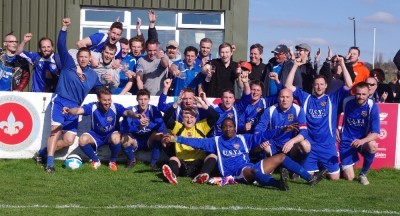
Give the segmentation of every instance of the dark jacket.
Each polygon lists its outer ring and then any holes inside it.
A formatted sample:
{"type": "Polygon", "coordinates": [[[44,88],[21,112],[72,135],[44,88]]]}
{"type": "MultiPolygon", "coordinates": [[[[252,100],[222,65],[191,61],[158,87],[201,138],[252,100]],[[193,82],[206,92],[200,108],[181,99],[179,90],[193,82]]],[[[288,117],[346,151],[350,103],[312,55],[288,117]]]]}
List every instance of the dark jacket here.
{"type": "Polygon", "coordinates": [[[30,79],[30,75],[29,64],[27,60],[19,56],[16,56],[16,60],[11,63],[6,61],[5,58],[6,53],[4,53],[0,56],[0,60],[6,67],[10,67],[13,68],[11,83],[11,91],[23,91],[24,89],[28,84],[30,79]]]}
{"type": "MultiPolygon", "coordinates": [[[[266,65],[262,76],[260,80],[264,82],[264,91],[263,95],[266,96],[270,96],[270,81],[269,74],[272,70],[275,62],[275,58],[271,58],[267,64],[266,65]]],[[[283,63],[283,66],[279,76],[279,79],[282,84],[285,85],[286,80],[293,66],[293,62],[289,60],[283,63]]],[[[298,86],[302,84],[300,80],[301,80],[301,75],[296,72],[294,79],[294,86],[298,86]]]]}
{"type": "MultiPolygon", "coordinates": [[[[334,73],[332,70],[331,66],[331,62],[325,61],[322,66],[319,73],[320,75],[324,75],[326,78],[328,82],[328,86],[330,84],[333,78],[334,73]]],[[[346,67],[352,80],[353,83],[356,75],[355,74],[351,63],[345,63],[346,67]]],[[[344,82],[344,79],[342,75],[340,79],[344,82]]]]}
{"type": "Polygon", "coordinates": [[[262,82],[261,78],[264,72],[265,66],[267,66],[263,63],[262,62],[262,58],[260,64],[257,65],[251,62],[250,63],[252,67],[252,71],[250,75],[249,74],[249,78],[252,82],[252,80],[261,80],[262,82]]]}
{"type": "Polygon", "coordinates": [[[400,49],[396,54],[394,58],[393,57],[393,61],[399,71],[400,69],[400,49]]]}
{"type": "Polygon", "coordinates": [[[296,74],[297,76],[300,75],[302,79],[298,80],[299,85],[293,85],[295,86],[310,94],[312,94],[313,88],[313,82],[315,75],[316,77],[315,71],[311,62],[312,61],[308,61],[308,62],[302,65],[297,68],[294,82],[295,84],[296,80],[296,74]]]}

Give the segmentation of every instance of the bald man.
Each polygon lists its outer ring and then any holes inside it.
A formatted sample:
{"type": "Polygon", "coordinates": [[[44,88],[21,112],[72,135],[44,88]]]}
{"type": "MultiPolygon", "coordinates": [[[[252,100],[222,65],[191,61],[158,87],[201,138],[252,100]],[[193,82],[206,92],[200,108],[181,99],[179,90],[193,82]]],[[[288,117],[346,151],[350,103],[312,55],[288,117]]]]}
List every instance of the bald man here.
{"type": "Polygon", "coordinates": [[[10,33],[10,34],[6,35],[3,41],[3,45],[4,49],[2,54],[0,56],[0,91],[23,91],[29,82],[30,76],[29,65],[27,61],[23,58],[16,54],[18,42],[16,37],[10,33]]]}

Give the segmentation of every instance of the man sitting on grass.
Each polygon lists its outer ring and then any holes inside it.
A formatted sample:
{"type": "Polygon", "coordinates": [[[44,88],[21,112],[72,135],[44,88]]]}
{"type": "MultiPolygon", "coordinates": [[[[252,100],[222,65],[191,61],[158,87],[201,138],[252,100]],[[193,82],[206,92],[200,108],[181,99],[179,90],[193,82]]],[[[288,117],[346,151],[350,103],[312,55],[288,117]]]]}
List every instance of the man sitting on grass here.
{"type": "Polygon", "coordinates": [[[235,121],[230,118],[225,118],[222,122],[221,128],[224,135],[206,139],[202,138],[186,138],[181,136],[169,135],[165,135],[163,139],[163,143],[178,142],[190,146],[197,149],[201,149],[207,152],[215,153],[218,157],[218,165],[220,173],[223,177],[233,176],[236,181],[248,184],[252,184],[256,180],[261,186],[271,186],[279,189],[285,191],[289,189],[287,184],[288,172],[285,168],[282,168],[280,181],[276,180],[269,174],[283,162],[286,156],[284,153],[280,153],[265,159],[255,164],[249,163],[249,151],[253,149],[263,142],[272,138],[275,134],[295,129],[292,125],[281,129],[282,130],[268,130],[258,134],[250,134],[236,135],[236,128],[235,121]]]}
{"type": "Polygon", "coordinates": [[[136,159],[134,153],[139,150],[152,150],[151,160],[149,165],[152,170],[159,171],[159,167],[156,164],[160,156],[161,148],[161,140],[165,127],[163,122],[161,113],[156,106],[149,104],[150,100],[150,92],[146,89],[140,89],[137,93],[136,100],[137,98],[138,105],[128,108],[141,117],[137,118],[124,118],[121,124],[122,140],[123,150],[128,157],[128,161],[125,167],[129,169],[136,165],[136,159]]]}
{"type": "Polygon", "coordinates": [[[119,120],[121,116],[128,116],[136,118],[139,117],[133,111],[127,110],[120,104],[112,102],[111,97],[112,94],[109,88],[103,87],[98,90],[97,94],[98,102],[94,102],[86,104],[79,108],[75,108],[63,107],[63,114],[78,115],[91,115],[91,130],[82,134],[79,138],[79,145],[81,149],[91,160],[91,164],[92,168],[97,169],[102,165],[94,150],[98,149],[105,144],[109,144],[111,152],[109,167],[112,171],[117,171],[117,166],[116,162],[117,156],[121,148],[121,136],[118,131],[119,127],[119,120]]]}
{"type": "MultiPolygon", "coordinates": [[[[217,156],[214,154],[210,154],[206,156],[205,152],[201,150],[196,150],[189,146],[175,142],[174,149],[175,147],[175,156],[170,157],[168,165],[164,165],[162,168],[163,173],[167,180],[172,184],[177,184],[178,182],[176,176],[184,176],[195,177],[192,182],[193,183],[200,184],[206,182],[209,178],[210,173],[213,171],[217,162],[217,156]]],[[[180,104],[184,93],[182,91],[177,102],[174,103],[167,111],[164,116],[164,121],[167,128],[171,130],[172,134],[185,137],[204,138],[218,119],[219,115],[207,101],[205,93],[201,93],[201,98],[195,97],[197,107],[206,111],[209,117],[198,122],[196,120],[198,113],[196,107],[185,107],[182,111],[182,123],[175,120],[173,116],[180,104]]]]}

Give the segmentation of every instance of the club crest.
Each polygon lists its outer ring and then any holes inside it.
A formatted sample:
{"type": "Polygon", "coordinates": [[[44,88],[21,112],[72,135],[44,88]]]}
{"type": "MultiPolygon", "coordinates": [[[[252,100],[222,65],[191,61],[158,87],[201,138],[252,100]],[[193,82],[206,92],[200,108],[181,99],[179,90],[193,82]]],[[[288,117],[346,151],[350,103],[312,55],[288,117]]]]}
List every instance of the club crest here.
{"type": "Polygon", "coordinates": [[[228,113],[227,117],[229,118],[233,118],[233,113],[228,113]]]}
{"type": "Polygon", "coordinates": [[[192,132],[187,132],[187,137],[192,137],[192,132]]]}
{"type": "Polygon", "coordinates": [[[261,112],[262,108],[260,107],[258,107],[256,111],[257,111],[257,113],[261,112]]]}
{"type": "Polygon", "coordinates": [[[293,114],[289,114],[288,117],[288,121],[293,121],[294,117],[293,114]]]}
{"type": "Polygon", "coordinates": [[[107,122],[112,122],[113,121],[113,117],[112,116],[108,116],[107,118],[107,122]]]}
{"type": "Polygon", "coordinates": [[[362,117],[366,117],[367,115],[367,111],[362,111],[361,114],[362,117]]]}
{"type": "Polygon", "coordinates": [[[235,142],[234,147],[236,150],[239,149],[239,145],[240,144],[236,143],[235,142]]]}
{"type": "Polygon", "coordinates": [[[322,101],[321,104],[321,106],[326,106],[326,102],[324,101],[322,101]]]}

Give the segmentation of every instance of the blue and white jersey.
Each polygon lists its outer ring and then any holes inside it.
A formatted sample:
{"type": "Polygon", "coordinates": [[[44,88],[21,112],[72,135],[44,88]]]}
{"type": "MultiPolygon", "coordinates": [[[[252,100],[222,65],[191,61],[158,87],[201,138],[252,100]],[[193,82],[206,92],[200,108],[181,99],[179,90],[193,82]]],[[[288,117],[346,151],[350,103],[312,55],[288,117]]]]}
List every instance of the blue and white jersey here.
{"type": "Polygon", "coordinates": [[[298,88],[296,90],[293,94],[295,99],[299,101],[305,112],[308,130],[308,136],[312,145],[331,145],[335,143],[336,132],[337,118],[338,107],[340,103],[344,98],[348,96],[349,92],[344,86],[336,91],[329,94],[325,94],[318,99],[315,95],[311,95],[305,92],[298,88]]]}
{"type": "MultiPolygon", "coordinates": [[[[255,130],[256,133],[261,133],[266,130],[281,129],[287,126],[295,123],[299,123],[299,132],[304,138],[308,134],[306,120],[304,111],[299,105],[293,104],[286,112],[282,111],[278,104],[276,104],[266,109],[261,117],[260,121],[255,130]]],[[[289,131],[280,134],[274,137],[271,141],[278,147],[282,148],[284,144],[297,135],[298,133],[294,131],[289,131]]]]}
{"type": "Polygon", "coordinates": [[[93,103],[86,104],[81,107],[84,109],[84,116],[91,115],[91,130],[97,134],[101,136],[106,136],[111,133],[115,131],[119,130],[119,121],[120,117],[122,117],[124,112],[126,108],[120,104],[116,103],[112,103],[109,109],[105,113],[101,110],[99,102],[91,102],[93,103]]]}
{"type": "Polygon", "coordinates": [[[345,99],[343,103],[344,117],[344,121],[342,135],[342,142],[351,142],[355,139],[361,139],[365,137],[370,133],[380,133],[380,122],[379,109],[376,103],[374,103],[372,99],[367,99],[367,102],[363,105],[358,105],[354,95],[345,99]]]}
{"type": "Polygon", "coordinates": [[[135,135],[135,136],[139,135],[149,135],[153,132],[155,131],[160,132],[164,132],[165,130],[164,122],[163,121],[161,112],[154,106],[149,104],[144,113],[141,113],[138,105],[126,108],[129,110],[133,110],[132,111],[138,114],[143,114],[150,120],[148,126],[141,128],[139,119],[127,117],[124,117],[121,123],[121,132],[126,133],[131,133],[135,135]]]}
{"type": "Polygon", "coordinates": [[[179,96],[180,93],[183,88],[188,87],[192,88],[196,92],[197,92],[197,88],[199,84],[200,84],[204,81],[205,77],[201,72],[201,67],[195,64],[194,65],[192,69],[190,69],[186,62],[186,60],[179,60],[172,63],[175,65],[179,67],[177,68],[184,67],[182,68],[186,73],[186,77],[185,79],[181,79],[177,77],[174,78],[171,86],[173,87],[173,92],[172,96],[179,96]]]}
{"type": "MultiPolygon", "coordinates": [[[[202,63],[202,58],[200,54],[201,53],[199,53],[195,61],[195,64],[199,66],[200,68],[202,63]]],[[[208,57],[210,58],[207,60],[211,61],[213,58],[211,52],[208,57]]]]}
{"type": "Polygon", "coordinates": [[[262,97],[257,103],[253,104],[248,104],[246,108],[243,113],[240,114],[239,125],[239,131],[244,131],[244,128],[247,122],[251,122],[252,126],[250,131],[246,131],[246,133],[254,133],[255,128],[259,122],[261,116],[264,112],[265,109],[269,107],[278,102],[276,95],[271,97],[262,97]]]}
{"type": "Polygon", "coordinates": [[[39,52],[34,52],[22,51],[24,52],[19,55],[22,57],[26,59],[31,65],[36,66],[33,68],[33,72],[32,83],[31,92],[42,92],[45,90],[46,80],[46,73],[47,71],[54,74],[57,74],[61,68],[58,68],[55,58],[59,58],[57,54],[53,53],[49,58],[45,58],[41,57],[39,52]],[[38,58],[40,58],[37,63],[36,62],[38,58]]]}
{"type": "Polygon", "coordinates": [[[0,62],[0,91],[11,91],[11,82],[13,74],[13,67],[10,65],[12,65],[19,59],[17,58],[21,58],[20,56],[16,56],[10,57],[6,55],[8,54],[4,54],[4,58],[5,62],[0,62]]]}
{"type": "Polygon", "coordinates": [[[219,118],[212,129],[212,130],[209,135],[216,136],[221,136],[223,133],[221,127],[222,121],[226,118],[230,118],[234,120],[236,127],[236,132],[238,131],[239,121],[240,114],[243,113],[246,108],[250,103],[251,99],[251,94],[246,95],[244,93],[239,101],[235,102],[231,109],[225,111],[222,107],[222,103],[219,104],[214,106],[214,108],[220,116],[219,118]]]}
{"type": "Polygon", "coordinates": [[[137,59],[131,55],[128,54],[125,58],[122,59],[120,67],[120,83],[118,87],[111,92],[114,94],[119,94],[124,88],[128,82],[129,80],[129,78],[125,76],[125,71],[124,64],[128,64],[128,70],[130,70],[134,72],[136,71],[136,65],[137,59]]]}
{"type": "Polygon", "coordinates": [[[178,136],[177,141],[179,143],[185,144],[194,148],[204,150],[204,151],[217,154],[218,160],[218,164],[219,170],[222,176],[226,176],[233,175],[238,168],[238,167],[242,167],[249,163],[249,152],[253,149],[258,146],[263,142],[273,137],[277,132],[277,130],[269,130],[259,134],[249,134],[237,135],[230,139],[220,136],[215,137],[211,138],[202,139],[198,138],[187,138],[178,136]]]}
{"type": "MultiPolygon", "coordinates": [[[[89,36],[89,37],[92,43],[92,45],[87,47],[90,49],[90,50],[101,53],[103,50],[105,44],[109,43],[108,34],[106,33],[95,33],[89,36]]],[[[115,44],[117,48],[117,50],[115,56],[116,59],[122,59],[122,48],[119,41],[118,40],[115,44]]]]}
{"type": "Polygon", "coordinates": [[[82,104],[83,101],[92,88],[97,87],[101,87],[103,86],[100,81],[97,73],[92,69],[88,66],[83,69],[83,74],[85,78],[82,82],[76,73],[77,69],[75,63],[72,57],[68,52],[66,45],[66,40],[67,32],[60,30],[57,43],[57,47],[60,57],[62,68],[59,78],[55,93],[60,96],[64,98],[74,102],[79,105],[82,104]]]}

